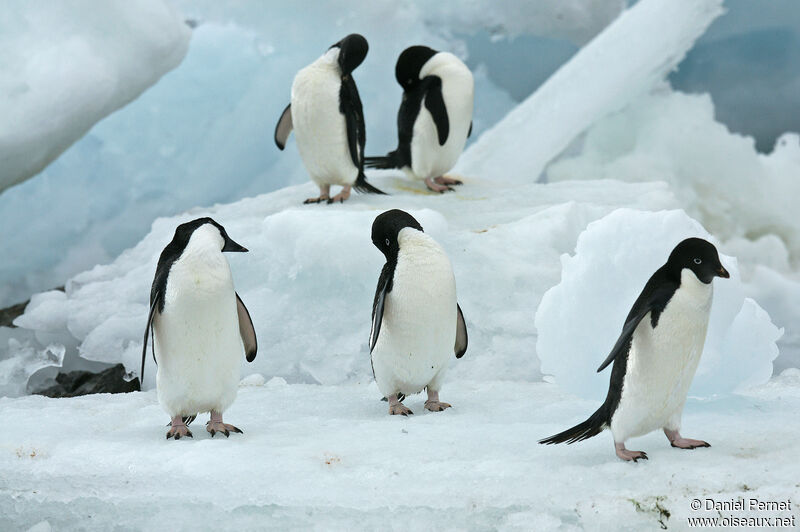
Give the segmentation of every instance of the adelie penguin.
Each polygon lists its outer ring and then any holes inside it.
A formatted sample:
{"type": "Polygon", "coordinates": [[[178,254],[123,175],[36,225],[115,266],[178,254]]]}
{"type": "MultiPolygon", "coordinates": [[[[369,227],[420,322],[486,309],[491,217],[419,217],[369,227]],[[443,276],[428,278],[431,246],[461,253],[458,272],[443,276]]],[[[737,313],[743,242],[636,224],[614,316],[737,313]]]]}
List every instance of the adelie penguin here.
{"type": "Polygon", "coordinates": [[[601,407],[584,422],[539,442],[543,444],[572,443],[590,438],[607,428],[611,430],[617,456],[625,461],[647,459],[646,452],[626,450],[625,441],[661,428],[673,447],[688,449],[710,446],[706,441],[683,438],[680,432],[682,414],[688,391],[703,350],[712,302],[713,287],[712,282],[715,277],[729,278],[729,274],[722,265],[714,244],[699,238],[689,238],[677,244],[666,263],[651,276],[626,318],[622,332],[607,358],[598,369],[598,373],[613,363],[607,397],[601,407]]]}
{"type": "Polygon", "coordinates": [[[450,260],[440,245],[423,231],[422,226],[409,214],[400,210],[389,210],[375,218],[372,228],[372,242],[387,258],[380,275],[373,304],[372,325],[369,342],[373,372],[380,391],[389,403],[389,414],[405,415],[414,413],[401,402],[404,397],[427,389],[426,409],[435,412],[444,410],[452,405],[439,401],[439,391],[451,357],[461,358],[466,351],[468,340],[464,317],[457,302],[455,280],[450,260]]]}
{"type": "Polygon", "coordinates": [[[142,383],[149,337],[157,367],[157,395],[160,403],[172,420],[166,438],[193,437],[187,425],[201,412],[210,412],[210,419],[205,428],[213,436],[218,433],[243,432],[233,425],[223,423],[222,414],[233,402],[237,394],[242,354],[249,363],[255,359],[257,348],[255,331],[248,311],[235,290],[228,261],[222,252],[245,252],[249,251],[231,239],[224,228],[211,218],[200,218],[178,226],[173,238],[160,255],[150,295],[150,309],[144,336],[141,373],[142,383]]]}
{"type": "Polygon", "coordinates": [[[389,169],[394,168],[401,169],[411,178],[424,180],[430,190],[441,193],[452,189],[451,185],[460,185],[461,181],[443,175],[454,167],[471,132],[474,94],[474,78],[468,67],[453,54],[446,52],[438,52],[426,46],[412,46],[403,51],[398,59],[395,71],[396,79],[404,91],[397,118],[398,136],[398,148],[382,157],[366,157],[367,168],[389,169]]]}
{"type": "Polygon", "coordinates": [[[326,53],[296,74],[291,90],[291,102],[284,110],[276,126],[274,140],[279,149],[283,150],[293,128],[301,158],[311,178],[319,187],[320,197],[306,199],[304,203],[341,202],[349,198],[352,186],[361,193],[385,194],[367,182],[364,173],[365,126],[361,100],[352,73],[363,61],[369,49],[366,39],[358,34],[351,34],[330,47],[326,53]],[[343,186],[341,193],[330,197],[330,185],[343,186]]]}

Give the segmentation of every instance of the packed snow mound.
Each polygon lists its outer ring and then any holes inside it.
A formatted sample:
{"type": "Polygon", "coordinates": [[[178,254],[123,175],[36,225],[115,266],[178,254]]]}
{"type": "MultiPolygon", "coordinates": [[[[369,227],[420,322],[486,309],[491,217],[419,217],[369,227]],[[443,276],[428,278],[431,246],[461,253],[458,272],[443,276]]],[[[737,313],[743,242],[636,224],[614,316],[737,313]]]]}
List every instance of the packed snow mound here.
{"type": "Polygon", "coordinates": [[[731,133],[725,126],[715,120],[713,103],[708,95],[691,95],[664,90],[641,98],[622,111],[598,122],[587,132],[581,154],[551,164],[546,172],[549,181],[610,178],[628,181],[663,181],[669,183],[687,212],[720,239],[743,238],[755,239],[770,234],[779,235],[788,247],[793,262],[800,261],[800,219],[797,215],[797,199],[800,195],[800,135],[788,132],[779,138],[772,153],[765,155],[757,153],[752,138],[731,133]]]}
{"type": "MultiPolygon", "coordinates": [[[[541,376],[535,350],[534,312],[542,294],[559,281],[559,256],[573,249],[578,236],[587,224],[622,206],[650,210],[675,208],[674,198],[662,184],[628,185],[615,182],[538,185],[534,184],[504,189],[487,182],[469,180],[455,192],[444,195],[425,193],[419,187],[391,196],[355,195],[344,204],[302,206],[301,201],[315,192],[315,186],[309,183],[253,198],[156,220],[149,235],[110,264],[98,266],[67,281],[65,292],[54,291],[38,295],[14,324],[35,332],[43,347],[52,343],[65,346],[68,360],[78,354],[87,359],[111,363],[122,362],[129,371],[138,373],[150,289],[159,253],[171,239],[177,224],[207,214],[225,226],[230,236],[251,250],[247,254],[228,254],[236,287],[251,314],[259,340],[259,352],[254,364],[243,363],[243,376],[256,371],[267,378],[278,376],[290,382],[333,384],[372,379],[368,345],[373,296],[384,257],[371,243],[371,223],[379,213],[392,208],[408,210],[447,251],[454,266],[459,301],[466,318],[470,343],[466,356],[453,364],[449,379],[480,379],[539,380],[541,376]]],[[[409,184],[405,179],[378,179],[374,184],[389,191],[409,184]]],[[[144,387],[154,385],[155,368],[149,355],[144,387]]]]}
{"type": "Polygon", "coordinates": [[[134,99],[167,72],[179,64],[187,51],[190,30],[170,7],[161,0],[144,0],[96,3],[84,1],[48,4],[45,8],[34,2],[13,0],[4,4],[0,22],[0,47],[3,51],[0,67],[3,73],[0,83],[0,186],[1,191],[36,174],[84,134],[100,119],[134,99]]]}
{"type": "Polygon", "coordinates": [[[622,108],[632,100],[662,83],[668,73],[673,70],[714,19],[723,13],[722,0],[641,0],[624,12],[555,73],[534,93],[482,136],[464,153],[457,166],[457,170],[486,178],[516,182],[536,181],[547,164],[562,152],[581,133],[603,116],[622,108]],[[515,168],[511,174],[501,171],[508,166],[515,168]]]}
{"type": "MultiPolygon", "coordinates": [[[[701,237],[717,243],[700,224],[680,210],[649,212],[619,209],[588,226],[578,239],[574,255],[562,257],[562,280],[544,295],[536,314],[537,348],[543,373],[552,375],[561,387],[579,396],[602,400],[607,392],[610,368],[598,375],[596,369],[608,354],[619,336],[627,314],[649,278],[665,262],[675,245],[687,237],[701,237]]],[[[767,313],[753,300],[745,297],[736,260],[721,253],[721,259],[732,278],[713,280],[714,295],[705,348],[689,394],[696,396],[710,396],[744,389],[768,381],[772,374],[772,362],[778,354],[776,342],[783,332],[773,325],[767,313]]]]}
{"type": "MultiPolygon", "coordinates": [[[[421,43],[467,56],[462,40],[423,23],[424,10],[412,7],[398,10],[395,3],[319,4],[312,10],[290,3],[279,8],[249,3],[189,2],[176,8],[196,24],[185,61],[132,103],[102,121],[39,176],[0,195],[0,226],[4,227],[4,244],[18,252],[0,265],[0,307],[27,299],[30,294],[62,285],[70,277],[97,264],[108,263],[147,234],[152,221],[161,216],[172,216],[197,206],[231,202],[308,181],[292,135],[284,152],[273,144],[273,128],[289,100],[293,76],[349,32],[363,32],[371,46],[365,61],[354,73],[365,111],[368,154],[384,154],[397,146],[396,115],[403,93],[393,74],[396,58],[407,45],[421,43]],[[303,21],[302,25],[287,24],[287,20],[303,21]]],[[[484,68],[475,68],[476,94],[473,140],[514,106],[510,97],[488,80],[484,68]]]]}

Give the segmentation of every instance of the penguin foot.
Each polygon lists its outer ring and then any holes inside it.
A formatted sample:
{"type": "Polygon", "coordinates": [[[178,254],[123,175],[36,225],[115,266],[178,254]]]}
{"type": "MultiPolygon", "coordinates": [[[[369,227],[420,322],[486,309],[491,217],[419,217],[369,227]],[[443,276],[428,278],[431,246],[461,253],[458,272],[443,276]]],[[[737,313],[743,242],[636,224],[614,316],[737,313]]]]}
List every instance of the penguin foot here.
{"type": "MultiPolygon", "coordinates": [[[[443,193],[447,191],[452,191],[454,190],[451,186],[447,185],[441,185],[436,183],[431,177],[425,179],[425,183],[428,189],[435,192],[443,193]]],[[[443,178],[439,178],[435,178],[438,180],[443,178]]]]}
{"type": "Polygon", "coordinates": [[[351,187],[347,186],[342,189],[342,191],[338,194],[333,197],[328,199],[326,203],[331,204],[337,202],[342,203],[350,197],[351,193],[351,187]]]}
{"type": "Polygon", "coordinates": [[[624,443],[615,443],[615,447],[616,455],[621,459],[625,461],[629,461],[638,462],[638,460],[648,460],[648,457],[644,451],[631,451],[626,449],[624,443]]]}
{"type": "Polygon", "coordinates": [[[428,399],[424,404],[424,408],[432,412],[440,412],[446,409],[451,407],[451,405],[447,403],[441,402],[437,400],[436,401],[428,399]]]}
{"type": "Polygon", "coordinates": [[[462,185],[463,181],[445,176],[441,176],[433,179],[437,184],[444,185],[462,185]]]}
{"type": "Polygon", "coordinates": [[[242,430],[230,424],[226,424],[219,421],[208,421],[206,426],[206,430],[214,437],[217,432],[222,433],[228,438],[231,432],[236,433],[243,433],[242,430]]]}
{"type": "Polygon", "coordinates": [[[166,439],[174,438],[175,440],[179,440],[183,437],[193,438],[194,437],[181,416],[175,416],[172,420],[169,431],[166,434],[166,439]]]}
{"type": "Polygon", "coordinates": [[[330,203],[331,201],[328,195],[322,195],[316,198],[309,198],[304,201],[303,204],[318,204],[323,202],[327,202],[330,203]]]}
{"type": "Polygon", "coordinates": [[[412,411],[403,404],[398,402],[397,404],[391,405],[389,407],[389,415],[400,415],[404,416],[413,415],[413,411],[412,411]]]}
{"type": "Polygon", "coordinates": [[[710,445],[707,441],[683,438],[677,430],[673,431],[668,429],[664,429],[664,432],[672,447],[683,449],[693,449],[703,447],[710,447],[710,445]]]}

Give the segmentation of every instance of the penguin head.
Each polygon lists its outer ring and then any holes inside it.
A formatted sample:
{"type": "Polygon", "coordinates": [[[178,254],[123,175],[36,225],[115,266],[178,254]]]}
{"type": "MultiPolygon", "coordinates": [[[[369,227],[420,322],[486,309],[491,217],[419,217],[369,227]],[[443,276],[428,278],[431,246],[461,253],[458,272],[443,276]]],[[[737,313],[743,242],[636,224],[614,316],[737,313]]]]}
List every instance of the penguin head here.
{"type": "Polygon", "coordinates": [[[667,262],[668,268],[679,278],[684,269],[690,269],[700,281],[706,284],[711,283],[714,277],[730,278],[730,274],[722,265],[716,248],[712,243],[700,238],[688,238],[679,243],[672,252],[667,262]]]}
{"type": "Polygon", "coordinates": [[[438,52],[426,46],[418,45],[405,49],[400,55],[396,64],[395,74],[398,82],[404,90],[408,90],[420,81],[420,71],[430,58],[437,54],[438,52]]]}
{"type": "Polygon", "coordinates": [[[366,56],[368,51],[368,45],[367,41],[362,35],[353,33],[347,36],[333,45],[328,49],[339,48],[338,63],[341,69],[342,77],[346,77],[362,63],[366,56]]]}
{"type": "Polygon", "coordinates": [[[412,228],[421,232],[424,232],[422,227],[416,219],[406,212],[398,209],[394,209],[385,212],[376,217],[372,226],[372,242],[386,257],[389,261],[392,257],[396,257],[399,249],[398,236],[401,230],[405,228],[412,228]]]}
{"type": "Polygon", "coordinates": [[[248,249],[233,241],[228,235],[224,227],[209,217],[203,217],[182,224],[177,227],[173,239],[173,243],[182,244],[184,248],[194,235],[201,236],[205,239],[215,242],[219,247],[221,252],[248,252],[248,249]]]}

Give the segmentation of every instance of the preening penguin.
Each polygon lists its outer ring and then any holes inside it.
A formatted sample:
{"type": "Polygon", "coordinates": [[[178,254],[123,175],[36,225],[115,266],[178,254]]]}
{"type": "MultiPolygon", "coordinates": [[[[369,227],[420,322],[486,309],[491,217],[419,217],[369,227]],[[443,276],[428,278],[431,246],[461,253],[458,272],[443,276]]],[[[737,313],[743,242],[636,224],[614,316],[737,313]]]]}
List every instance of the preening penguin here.
{"type": "Polygon", "coordinates": [[[313,203],[343,201],[349,198],[353,186],[358,192],[385,194],[367,182],[364,173],[365,126],[361,101],[352,73],[363,61],[368,51],[367,39],[358,34],[351,34],[330,47],[320,58],[298,72],[294,79],[291,91],[291,102],[284,110],[276,126],[274,138],[279,149],[283,150],[290,132],[294,129],[298,148],[303,162],[313,181],[320,187],[320,197],[307,199],[304,203],[313,203]],[[343,187],[340,193],[330,198],[330,185],[339,185],[343,187]]]}
{"type": "Polygon", "coordinates": [[[414,413],[401,403],[403,397],[427,389],[425,408],[431,411],[441,411],[451,406],[439,401],[439,392],[451,355],[461,358],[466,351],[468,340],[464,317],[457,302],[455,280],[450,260],[439,244],[423,232],[421,225],[408,213],[395,209],[383,213],[376,218],[372,227],[372,242],[387,258],[380,275],[373,304],[370,350],[373,372],[380,391],[389,402],[389,414],[409,415],[414,413]]]}
{"type": "Polygon", "coordinates": [[[626,440],[661,428],[673,447],[688,449],[710,446],[706,441],[683,438],[680,433],[681,418],[689,387],[694,376],[704,346],[712,301],[714,277],[728,278],[729,274],[722,265],[714,244],[699,238],[689,238],[677,244],[666,263],[651,276],[626,318],[622,332],[607,358],[598,369],[598,373],[613,362],[608,393],[604,404],[583,423],[538,442],[543,444],[572,443],[590,438],[607,428],[611,429],[617,456],[625,461],[647,459],[647,453],[625,449],[626,440]]]}
{"type": "Polygon", "coordinates": [[[222,252],[245,252],[249,251],[231,239],[223,227],[211,218],[200,218],[178,226],[173,238],[160,255],[150,295],[150,310],[145,331],[140,379],[142,383],[149,336],[151,332],[153,356],[157,364],[157,390],[159,401],[172,420],[167,438],[193,437],[187,426],[200,412],[211,412],[206,428],[212,437],[217,433],[243,432],[235,426],[223,423],[222,414],[233,402],[236,396],[240,374],[240,360],[244,351],[248,363],[255,359],[257,348],[255,331],[248,311],[235,290],[229,265],[222,252]]]}
{"type": "Polygon", "coordinates": [[[468,67],[453,54],[446,52],[438,52],[426,46],[412,46],[401,52],[396,65],[396,79],[404,91],[397,118],[398,134],[398,148],[382,157],[366,157],[367,168],[400,168],[410,177],[424,180],[429,189],[438,192],[453,190],[450,185],[460,185],[460,181],[444,176],[456,163],[471,132],[474,94],[474,78],[468,67]]]}

